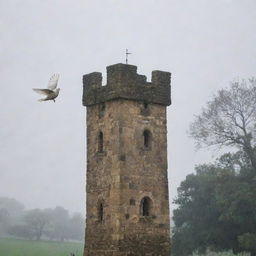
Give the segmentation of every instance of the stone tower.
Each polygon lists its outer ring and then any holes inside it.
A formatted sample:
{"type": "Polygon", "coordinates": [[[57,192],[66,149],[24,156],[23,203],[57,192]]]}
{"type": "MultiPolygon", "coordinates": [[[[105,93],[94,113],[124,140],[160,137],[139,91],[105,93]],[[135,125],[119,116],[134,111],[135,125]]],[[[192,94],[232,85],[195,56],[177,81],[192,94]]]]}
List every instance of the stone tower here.
{"type": "Polygon", "coordinates": [[[167,143],[166,106],[171,105],[170,92],[170,72],[152,71],[152,82],[147,82],[145,76],[137,74],[137,66],[122,64],[107,66],[107,85],[102,87],[102,74],[97,72],[91,73],[83,76],[83,105],[87,107],[87,202],[86,228],[84,256],[98,256],[103,255],[110,256],[167,256],[170,252],[170,230],[167,167],[167,143]]]}

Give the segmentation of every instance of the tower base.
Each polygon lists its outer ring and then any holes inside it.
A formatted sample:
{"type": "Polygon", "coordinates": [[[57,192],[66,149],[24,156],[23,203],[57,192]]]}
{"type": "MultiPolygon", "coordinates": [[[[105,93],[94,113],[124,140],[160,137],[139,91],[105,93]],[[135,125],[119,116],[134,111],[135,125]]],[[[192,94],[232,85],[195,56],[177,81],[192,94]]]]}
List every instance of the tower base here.
{"type": "MultiPolygon", "coordinates": [[[[170,256],[170,240],[164,236],[145,236],[144,234],[142,238],[140,235],[135,235],[133,236],[125,236],[124,239],[118,241],[115,245],[113,244],[106,248],[105,249],[101,248],[95,249],[97,248],[87,248],[85,245],[84,256],[170,256]]],[[[106,245],[108,244],[106,241],[106,245]]]]}

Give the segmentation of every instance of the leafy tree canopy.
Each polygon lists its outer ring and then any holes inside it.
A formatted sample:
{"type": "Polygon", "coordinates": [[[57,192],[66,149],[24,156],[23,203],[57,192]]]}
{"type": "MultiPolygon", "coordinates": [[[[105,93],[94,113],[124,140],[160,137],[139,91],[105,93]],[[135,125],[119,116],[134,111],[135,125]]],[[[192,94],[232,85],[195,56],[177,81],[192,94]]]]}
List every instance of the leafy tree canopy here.
{"type": "MultiPolygon", "coordinates": [[[[245,169],[241,169],[239,173],[234,168],[218,167],[224,163],[219,162],[214,165],[201,165],[196,168],[196,174],[191,174],[187,176],[185,181],[183,181],[178,189],[178,196],[174,202],[179,206],[174,212],[174,220],[175,226],[173,240],[173,251],[175,255],[190,255],[194,251],[205,252],[209,247],[213,250],[220,251],[232,249],[236,253],[242,251],[247,251],[254,253],[253,247],[248,246],[245,240],[248,238],[251,242],[256,234],[256,175],[252,180],[250,176],[244,174],[245,169]],[[248,233],[252,236],[243,236],[248,233]]],[[[252,242],[247,243],[252,244],[252,242]]]]}

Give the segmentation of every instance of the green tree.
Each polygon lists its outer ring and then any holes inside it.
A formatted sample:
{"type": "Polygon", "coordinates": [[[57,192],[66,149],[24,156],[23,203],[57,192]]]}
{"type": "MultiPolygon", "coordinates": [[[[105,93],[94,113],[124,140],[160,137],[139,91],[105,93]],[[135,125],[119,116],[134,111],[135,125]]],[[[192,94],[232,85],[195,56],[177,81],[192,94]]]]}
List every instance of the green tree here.
{"type": "Polygon", "coordinates": [[[192,254],[193,251],[205,252],[209,248],[212,250],[220,251],[232,249],[236,253],[243,251],[247,251],[254,255],[254,249],[248,245],[245,241],[248,236],[243,236],[248,233],[252,236],[256,235],[256,185],[255,172],[252,179],[250,168],[248,170],[247,163],[235,158],[241,154],[231,154],[229,153],[222,156],[215,165],[201,165],[196,168],[196,174],[191,174],[187,176],[185,181],[183,181],[178,189],[178,196],[175,201],[178,207],[174,212],[174,221],[175,225],[173,239],[173,253],[180,256],[192,254]],[[239,163],[241,167],[238,170],[239,163]]]}
{"type": "Polygon", "coordinates": [[[32,209],[34,210],[29,210],[26,214],[24,218],[27,225],[32,231],[37,240],[41,240],[40,239],[43,234],[45,228],[48,223],[49,223],[50,219],[49,215],[48,215],[47,211],[38,209],[32,209]]]}
{"type": "Polygon", "coordinates": [[[191,254],[193,250],[204,251],[208,248],[219,251],[228,249],[232,249],[235,253],[245,250],[255,256],[255,250],[253,245],[256,233],[256,79],[252,78],[247,81],[233,82],[229,88],[220,90],[213,97],[202,110],[201,114],[195,117],[194,121],[190,127],[190,136],[194,138],[199,147],[206,146],[232,147],[240,150],[235,153],[228,153],[221,156],[216,164],[208,165],[202,165],[196,168],[196,174],[192,174],[187,176],[186,180],[182,182],[178,190],[178,196],[175,202],[178,206],[174,213],[174,218],[175,226],[173,240],[173,250],[176,255],[186,255],[191,254]],[[186,242],[189,246],[184,246],[186,242]]]}
{"type": "MultiPolygon", "coordinates": [[[[178,206],[178,208],[174,210],[173,217],[175,225],[173,240],[173,251],[175,255],[186,256],[190,254],[195,250],[204,253],[212,241],[215,241],[218,235],[222,235],[219,229],[218,217],[220,216],[220,211],[216,204],[215,188],[220,176],[219,173],[220,171],[213,166],[202,165],[196,168],[196,174],[191,174],[187,176],[185,181],[183,181],[178,189],[178,198],[174,201],[178,206]]],[[[232,176],[233,174],[227,171],[226,176],[232,176]]]]}
{"type": "Polygon", "coordinates": [[[7,236],[8,234],[8,232],[11,226],[15,225],[20,222],[24,213],[24,207],[21,203],[14,199],[5,197],[0,197],[0,235],[3,236],[7,236]]]}
{"type": "Polygon", "coordinates": [[[76,213],[70,218],[69,222],[70,238],[74,239],[75,240],[80,240],[80,242],[83,238],[84,237],[85,223],[84,219],[80,213],[76,213]]]}
{"type": "Polygon", "coordinates": [[[246,251],[251,251],[251,255],[254,256],[256,255],[256,234],[246,233],[238,237],[238,240],[240,248],[242,248],[246,251]]]}
{"type": "Polygon", "coordinates": [[[15,237],[22,238],[30,239],[30,240],[34,237],[34,233],[32,229],[32,228],[27,225],[14,225],[10,227],[8,231],[9,234],[15,237]]]}
{"type": "Polygon", "coordinates": [[[64,208],[60,206],[58,206],[54,209],[48,209],[48,214],[50,219],[46,232],[47,236],[51,238],[52,239],[56,239],[62,241],[69,239],[71,235],[69,222],[70,220],[69,212],[64,208]]]}

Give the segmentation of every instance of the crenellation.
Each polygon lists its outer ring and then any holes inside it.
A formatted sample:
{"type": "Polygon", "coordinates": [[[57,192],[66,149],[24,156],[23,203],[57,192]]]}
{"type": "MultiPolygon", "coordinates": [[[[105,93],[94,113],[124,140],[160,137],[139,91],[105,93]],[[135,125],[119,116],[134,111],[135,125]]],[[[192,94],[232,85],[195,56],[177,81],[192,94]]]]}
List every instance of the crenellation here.
{"type": "Polygon", "coordinates": [[[142,84],[146,86],[148,85],[147,81],[145,80],[147,79],[145,75],[137,75],[137,79],[136,80],[137,84],[142,84]]]}
{"type": "Polygon", "coordinates": [[[112,86],[116,87],[121,86],[128,86],[131,84],[133,84],[136,79],[137,73],[137,67],[132,65],[128,65],[119,63],[120,64],[112,65],[107,67],[107,86],[112,86]]]}
{"type": "Polygon", "coordinates": [[[137,66],[128,64],[117,63],[119,64],[115,64],[113,65],[107,66],[107,74],[110,75],[112,74],[110,73],[119,72],[130,72],[128,73],[136,75],[137,73],[137,66]]]}
{"type": "Polygon", "coordinates": [[[161,71],[157,70],[153,71],[152,70],[152,74],[151,78],[152,84],[154,84],[156,86],[161,86],[168,87],[170,86],[171,78],[171,74],[168,72],[161,71]]]}
{"type": "Polygon", "coordinates": [[[102,73],[98,72],[92,72],[94,73],[90,73],[83,76],[83,85],[85,90],[93,89],[98,88],[100,88],[102,85],[102,73]]]}
{"type": "Polygon", "coordinates": [[[116,99],[123,99],[139,101],[143,102],[159,104],[167,106],[171,104],[170,89],[170,79],[171,75],[169,72],[159,71],[152,71],[152,82],[147,82],[146,76],[137,74],[137,67],[133,65],[124,64],[120,64],[112,65],[107,67],[107,85],[102,87],[102,74],[97,72],[91,73],[84,76],[83,82],[84,86],[83,99],[83,105],[88,106],[116,99]]]}

